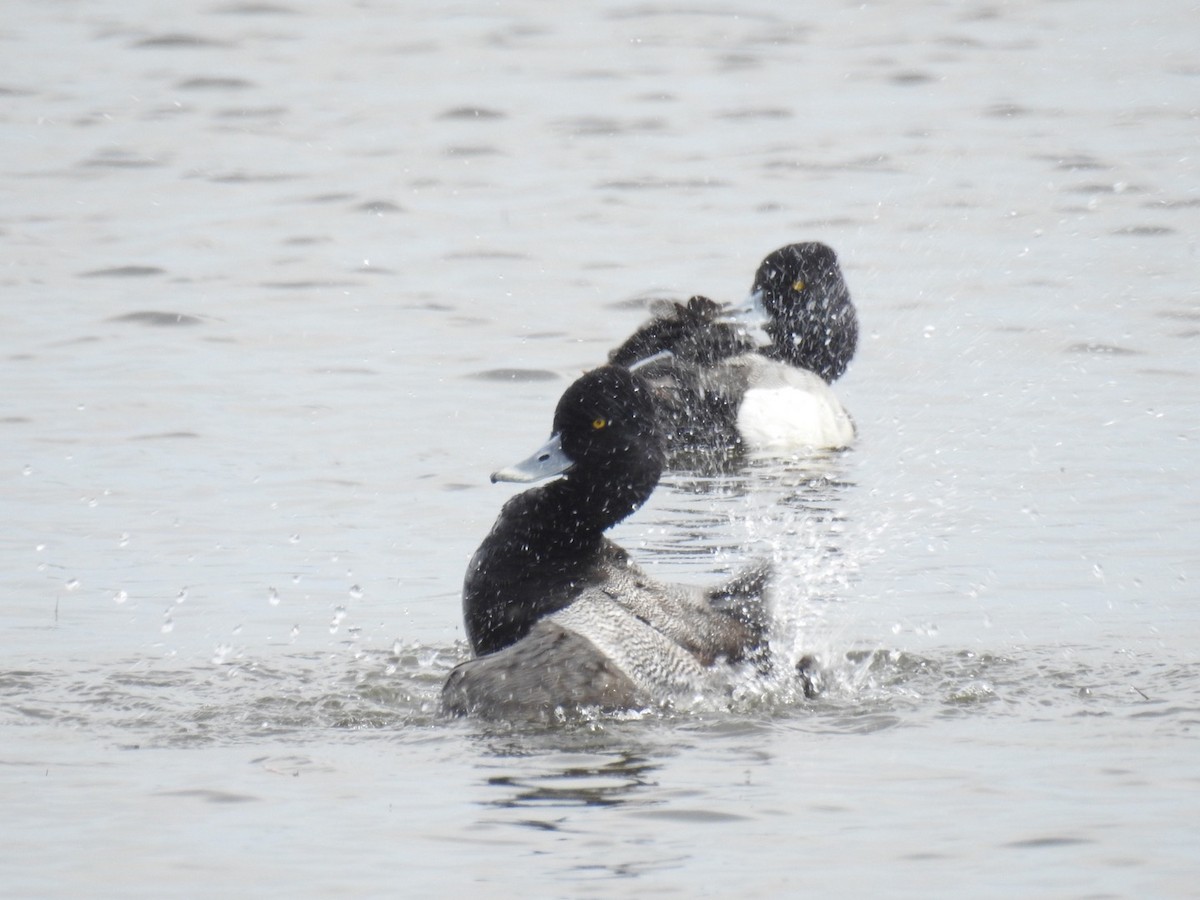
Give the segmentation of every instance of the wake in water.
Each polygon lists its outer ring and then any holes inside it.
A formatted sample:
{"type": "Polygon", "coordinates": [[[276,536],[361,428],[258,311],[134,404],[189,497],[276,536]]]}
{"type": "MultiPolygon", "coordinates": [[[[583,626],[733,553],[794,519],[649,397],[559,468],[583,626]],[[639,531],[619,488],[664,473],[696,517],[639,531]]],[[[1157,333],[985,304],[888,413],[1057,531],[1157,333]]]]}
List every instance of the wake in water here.
{"type": "MultiPolygon", "coordinates": [[[[1082,715],[1159,715],[1169,727],[1189,728],[1199,717],[1194,697],[1200,693],[1200,665],[1178,666],[1088,647],[1024,646],[997,652],[947,647],[916,653],[889,647],[886,638],[864,627],[866,598],[854,597],[860,570],[887,551],[889,523],[854,523],[845,503],[853,488],[847,455],[829,454],[790,460],[749,460],[736,470],[672,473],[640,516],[639,538],[622,537],[635,558],[658,576],[701,582],[734,571],[752,557],[771,559],[775,567],[770,644],[775,665],[766,676],[747,666],[725,695],[685,712],[659,709],[550,718],[550,728],[602,730],[635,722],[751,723],[780,722],[811,731],[872,731],[944,717],[974,716],[1036,718],[1051,709],[1082,715]]],[[[65,671],[61,667],[0,672],[0,706],[6,725],[67,728],[127,747],[320,741],[335,735],[388,734],[451,728],[497,730],[530,728],[529,723],[455,723],[441,712],[441,688],[451,668],[471,655],[465,641],[450,645],[398,640],[385,650],[344,643],[327,652],[299,654],[280,647],[214,653],[209,661],[192,665],[157,657],[126,659],[65,671]]]]}
{"type": "Polygon", "coordinates": [[[290,745],[361,739],[364,734],[404,737],[466,728],[483,733],[560,732],[564,741],[579,727],[589,732],[658,722],[690,727],[763,727],[774,723],[813,732],[865,733],[900,726],[921,726],[942,718],[976,717],[1026,721],[1053,716],[1156,716],[1167,729],[1187,731],[1200,723],[1200,664],[1160,667],[1145,659],[1106,657],[1102,651],[1078,647],[1075,662],[1065,662],[1060,647],[1026,648],[1019,657],[950,650],[924,656],[888,649],[844,651],[822,659],[813,676],[820,690],[808,697],[797,679],[747,679],[725,703],[685,713],[659,709],[604,715],[584,714],[538,725],[451,719],[441,714],[440,688],[451,667],[469,654],[466,647],[411,644],[387,650],[311,655],[275,655],[261,662],[182,667],[136,660],[114,663],[81,677],[36,670],[0,672],[0,710],[8,727],[64,729],[124,748],[221,746],[278,742],[290,745]]]}

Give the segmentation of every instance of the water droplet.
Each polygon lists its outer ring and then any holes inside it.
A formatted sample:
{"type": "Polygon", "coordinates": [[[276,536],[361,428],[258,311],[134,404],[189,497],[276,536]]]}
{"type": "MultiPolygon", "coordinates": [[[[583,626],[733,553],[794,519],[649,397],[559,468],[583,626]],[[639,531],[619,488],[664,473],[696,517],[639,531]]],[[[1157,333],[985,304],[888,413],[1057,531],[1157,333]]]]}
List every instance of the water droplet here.
{"type": "Polygon", "coordinates": [[[291,628],[290,635],[293,639],[299,635],[300,631],[298,623],[291,628]]]}
{"type": "Polygon", "coordinates": [[[269,587],[267,600],[269,604],[276,607],[280,602],[280,598],[277,591],[274,587],[269,587]]]}
{"type": "Polygon", "coordinates": [[[232,630],[232,634],[236,635],[240,634],[243,629],[243,625],[239,623],[239,624],[235,626],[232,630]]]}
{"type": "Polygon", "coordinates": [[[127,532],[122,532],[118,540],[118,546],[123,547],[127,546],[131,535],[127,532]]]}
{"type": "Polygon", "coordinates": [[[338,631],[340,626],[346,615],[346,609],[340,606],[335,609],[334,614],[329,627],[330,634],[334,634],[338,631]]]}
{"type": "Polygon", "coordinates": [[[301,539],[299,533],[295,533],[289,536],[289,542],[293,544],[299,543],[301,539]]]}
{"type": "Polygon", "coordinates": [[[161,632],[165,634],[173,631],[174,623],[169,612],[165,616],[161,628],[161,632]]]}
{"type": "Polygon", "coordinates": [[[349,588],[349,595],[353,600],[361,599],[363,595],[363,590],[359,585],[355,584],[349,588]]]}
{"type": "Polygon", "coordinates": [[[117,591],[113,596],[113,601],[118,604],[124,604],[128,599],[128,595],[126,591],[122,589],[117,591]]]}
{"type": "Polygon", "coordinates": [[[46,548],[46,543],[40,543],[35,546],[35,552],[43,552],[46,548]]]}
{"type": "Polygon", "coordinates": [[[65,588],[69,591],[73,591],[79,588],[80,584],[79,579],[75,578],[70,578],[65,584],[65,588]]]}
{"type": "Polygon", "coordinates": [[[895,623],[891,626],[891,630],[893,634],[900,634],[902,630],[902,625],[899,623],[895,623]]]}
{"type": "Polygon", "coordinates": [[[188,591],[186,587],[185,588],[181,588],[174,600],[175,604],[181,604],[187,600],[188,596],[188,591]]]}
{"type": "Polygon", "coordinates": [[[34,472],[33,468],[29,465],[25,465],[22,470],[22,475],[28,477],[34,472]]]}
{"type": "Polygon", "coordinates": [[[292,583],[297,585],[301,583],[302,576],[298,574],[292,575],[292,583]]]}
{"type": "Polygon", "coordinates": [[[402,651],[402,645],[398,637],[394,642],[392,646],[392,655],[398,658],[402,651]]]}
{"type": "Polygon", "coordinates": [[[418,660],[419,665],[424,668],[429,668],[435,665],[440,655],[439,651],[434,648],[426,648],[419,653],[418,660]]]}
{"type": "Polygon", "coordinates": [[[220,665],[224,663],[226,659],[233,649],[230,645],[221,644],[214,647],[214,654],[211,661],[216,665],[220,665]]]}

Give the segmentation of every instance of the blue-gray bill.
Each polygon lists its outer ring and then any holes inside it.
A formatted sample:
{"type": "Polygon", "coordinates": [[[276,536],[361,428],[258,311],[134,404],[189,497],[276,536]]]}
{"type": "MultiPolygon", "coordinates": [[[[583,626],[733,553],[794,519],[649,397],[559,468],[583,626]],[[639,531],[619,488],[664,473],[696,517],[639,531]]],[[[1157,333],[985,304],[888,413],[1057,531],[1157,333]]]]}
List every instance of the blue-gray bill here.
{"type": "Polygon", "coordinates": [[[502,481],[506,482],[531,483],[562,474],[574,465],[574,460],[570,459],[562,449],[560,435],[554,433],[547,443],[525,460],[493,472],[490,479],[494,483],[502,481]]]}
{"type": "Polygon", "coordinates": [[[743,331],[761,344],[770,342],[765,329],[765,325],[769,318],[763,303],[763,291],[759,289],[751,293],[740,303],[733,307],[733,319],[743,331]]]}

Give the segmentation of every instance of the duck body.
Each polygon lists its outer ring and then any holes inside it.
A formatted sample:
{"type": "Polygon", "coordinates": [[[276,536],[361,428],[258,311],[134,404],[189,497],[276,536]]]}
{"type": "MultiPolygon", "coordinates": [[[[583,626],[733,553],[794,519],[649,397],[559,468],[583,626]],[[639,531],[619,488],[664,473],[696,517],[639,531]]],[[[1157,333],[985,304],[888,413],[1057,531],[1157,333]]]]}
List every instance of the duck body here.
{"type": "Polygon", "coordinates": [[[770,571],[761,565],[728,583],[709,590],[659,582],[649,577],[604,532],[646,502],[662,473],[665,455],[649,385],[623,368],[608,365],[583,376],[565,392],[556,409],[551,440],[525,462],[493,474],[493,480],[529,480],[561,474],[558,480],[526,491],[506,502],[496,523],[471,560],[464,582],[463,608],[467,634],[476,656],[453,669],[443,689],[443,706],[449,713],[501,718],[549,718],[562,712],[587,708],[606,710],[689,704],[711,693],[735,663],[766,665],[765,617],[761,606],[770,571]]]}
{"type": "Polygon", "coordinates": [[[443,706],[448,712],[492,718],[528,718],[545,720],[585,710],[608,711],[655,708],[686,709],[724,693],[742,663],[761,667],[764,637],[757,623],[737,619],[740,608],[721,612],[714,595],[699,589],[653,581],[631,564],[625,578],[609,579],[603,587],[587,584],[566,606],[534,622],[519,641],[456,666],[443,688],[443,706]]]}
{"type": "Polygon", "coordinates": [[[753,452],[789,452],[802,449],[836,449],[848,446],[855,438],[855,425],[829,384],[844,373],[857,348],[858,318],[834,252],[824,244],[810,242],[782,247],[762,260],[752,285],[751,298],[767,317],[763,327],[770,341],[760,345],[731,316],[730,309],[699,295],[684,303],[657,303],[652,309],[653,317],[610,354],[610,362],[631,366],[658,353],[669,357],[648,362],[639,371],[651,385],[669,450],[742,447],[753,452]]]}
{"type": "Polygon", "coordinates": [[[707,384],[706,394],[718,398],[718,408],[734,411],[738,440],[752,452],[788,451],[801,447],[820,449],[837,449],[847,447],[853,442],[856,432],[853,421],[830,386],[814,372],[770,359],[760,354],[750,353],[725,360],[712,369],[701,373],[701,381],[707,384]]]}

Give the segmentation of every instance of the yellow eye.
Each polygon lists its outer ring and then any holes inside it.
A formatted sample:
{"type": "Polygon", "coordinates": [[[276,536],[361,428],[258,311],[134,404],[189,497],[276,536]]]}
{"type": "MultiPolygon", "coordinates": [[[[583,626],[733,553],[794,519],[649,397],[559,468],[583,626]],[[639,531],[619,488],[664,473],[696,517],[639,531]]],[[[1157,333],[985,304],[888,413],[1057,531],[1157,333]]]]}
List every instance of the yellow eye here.
{"type": "Polygon", "coordinates": [[[806,286],[803,279],[798,279],[792,284],[792,289],[797,292],[802,292],[806,286]]]}
{"type": "Polygon", "coordinates": [[[608,425],[608,421],[601,417],[599,417],[593,420],[592,425],[593,429],[600,430],[604,428],[608,425]]]}

